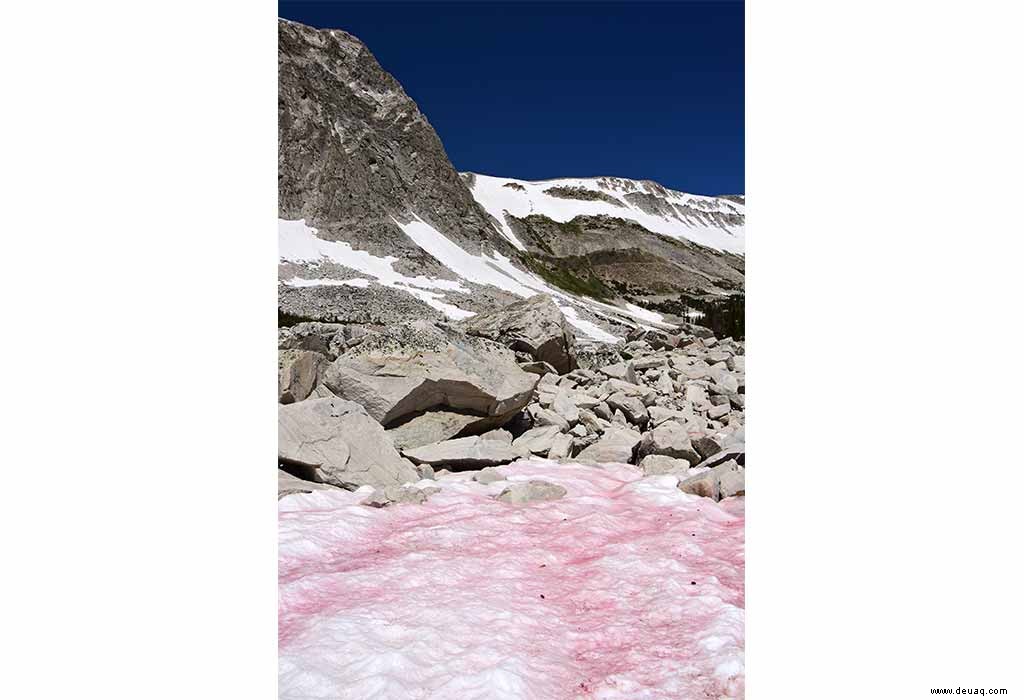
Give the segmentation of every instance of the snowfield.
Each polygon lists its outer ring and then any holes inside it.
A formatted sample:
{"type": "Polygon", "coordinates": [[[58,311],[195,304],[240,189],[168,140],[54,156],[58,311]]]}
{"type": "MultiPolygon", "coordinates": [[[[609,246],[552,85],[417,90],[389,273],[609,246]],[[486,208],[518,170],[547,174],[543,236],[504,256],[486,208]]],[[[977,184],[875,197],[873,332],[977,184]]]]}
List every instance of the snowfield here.
{"type": "Polygon", "coordinates": [[[525,249],[515,236],[504,215],[506,211],[519,219],[534,214],[543,215],[557,222],[567,222],[579,215],[595,216],[605,215],[634,221],[650,231],[691,241],[707,247],[743,255],[745,239],[744,226],[722,226],[714,223],[713,214],[744,214],[744,204],[721,198],[688,194],[641,181],[613,177],[583,178],[567,178],[538,181],[527,181],[472,173],[474,180],[471,191],[475,200],[498,221],[500,233],[521,249],[525,249]],[[601,193],[618,201],[622,206],[607,201],[571,199],[550,195],[546,191],[554,187],[577,188],[601,193]],[[651,214],[625,199],[626,194],[649,195],[663,199],[665,206],[674,208],[675,214],[651,214]]]}
{"type": "MultiPolygon", "coordinates": [[[[474,283],[493,286],[524,298],[542,293],[551,295],[576,330],[590,340],[613,343],[621,339],[594,323],[580,317],[573,305],[584,308],[595,314],[608,317],[608,311],[638,324],[655,322],[671,330],[674,326],[664,323],[660,315],[630,304],[623,308],[577,297],[550,286],[538,276],[518,268],[506,257],[496,251],[475,255],[466,251],[417,216],[407,223],[392,220],[414,243],[463,280],[474,283]]],[[[444,299],[444,291],[472,293],[472,289],[457,281],[423,276],[409,277],[394,270],[393,265],[398,259],[393,256],[380,257],[355,249],[344,241],[328,241],[318,237],[317,230],[302,220],[279,220],[279,257],[280,261],[313,265],[326,261],[349,267],[367,276],[344,280],[324,278],[316,279],[293,277],[282,282],[291,286],[343,285],[365,287],[372,281],[407,292],[455,320],[471,317],[474,313],[444,299]]]]}
{"type": "Polygon", "coordinates": [[[507,480],[484,486],[470,480],[470,473],[446,475],[416,486],[442,488],[423,504],[405,504],[376,509],[359,504],[372,490],[318,492],[285,497],[279,504],[279,690],[280,698],[556,700],[575,698],[665,699],[742,697],[744,686],[743,498],[718,503],[679,492],[673,476],[641,478],[637,468],[626,465],[591,466],[535,460],[499,468],[507,480]],[[491,499],[513,480],[541,479],[562,485],[568,494],[560,500],[513,505],[491,499]]]}

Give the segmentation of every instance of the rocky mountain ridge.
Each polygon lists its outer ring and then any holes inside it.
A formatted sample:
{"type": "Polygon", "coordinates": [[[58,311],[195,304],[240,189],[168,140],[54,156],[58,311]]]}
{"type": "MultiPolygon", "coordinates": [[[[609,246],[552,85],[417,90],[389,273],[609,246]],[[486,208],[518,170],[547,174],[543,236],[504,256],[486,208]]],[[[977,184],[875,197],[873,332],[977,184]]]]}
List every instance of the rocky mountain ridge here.
{"type": "MultiPolygon", "coordinates": [[[[495,211],[493,202],[480,194],[486,177],[455,172],[437,135],[413,101],[359,40],[342,30],[319,30],[282,19],[279,24],[279,112],[280,322],[388,323],[412,319],[464,319],[540,293],[552,296],[583,341],[613,342],[640,325],[673,330],[692,320],[679,314],[678,295],[724,297],[742,291],[742,257],[728,251],[742,242],[742,198],[708,198],[674,192],[654,183],[614,178],[551,181],[537,198],[559,202],[578,213],[562,222],[560,214],[522,214],[521,207],[495,211]],[[593,211],[594,204],[613,209],[619,217],[593,211]],[[719,241],[718,250],[694,241],[719,241]]],[[[540,183],[507,182],[526,190],[540,183]]]]}

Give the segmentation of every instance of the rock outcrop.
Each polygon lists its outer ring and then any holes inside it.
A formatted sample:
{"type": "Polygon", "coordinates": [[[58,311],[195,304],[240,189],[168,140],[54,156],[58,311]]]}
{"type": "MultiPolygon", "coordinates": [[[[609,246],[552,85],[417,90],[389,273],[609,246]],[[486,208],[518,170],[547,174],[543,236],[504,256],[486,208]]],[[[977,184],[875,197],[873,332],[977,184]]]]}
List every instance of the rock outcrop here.
{"type": "Polygon", "coordinates": [[[395,486],[419,480],[419,475],[409,462],[400,456],[378,422],[371,418],[360,405],[338,398],[322,398],[279,406],[278,459],[290,472],[297,473],[309,480],[349,489],[364,485],[378,487],[395,486]]]}
{"type": "Polygon", "coordinates": [[[538,362],[548,362],[560,375],[577,368],[575,334],[551,296],[540,294],[533,297],[507,305],[490,313],[481,313],[462,323],[462,327],[468,334],[487,338],[500,343],[517,352],[525,353],[538,362]]]}
{"type": "Polygon", "coordinates": [[[388,427],[405,417],[434,408],[454,409],[479,416],[473,427],[480,429],[501,425],[528,403],[538,379],[537,375],[524,372],[515,361],[511,351],[485,340],[472,338],[436,327],[413,323],[390,329],[364,341],[356,348],[338,357],[325,372],[323,383],[339,396],[362,405],[375,420],[388,427]]]}

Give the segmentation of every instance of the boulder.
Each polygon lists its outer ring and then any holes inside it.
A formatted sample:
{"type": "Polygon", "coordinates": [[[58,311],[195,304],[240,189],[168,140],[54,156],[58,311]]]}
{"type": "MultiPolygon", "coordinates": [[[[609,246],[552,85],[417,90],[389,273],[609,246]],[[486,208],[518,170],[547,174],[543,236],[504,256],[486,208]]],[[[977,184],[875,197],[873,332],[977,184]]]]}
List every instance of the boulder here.
{"type": "Polygon", "coordinates": [[[635,397],[628,396],[623,393],[616,393],[607,398],[607,404],[614,410],[621,410],[629,422],[642,428],[649,422],[649,416],[647,408],[641,400],[635,397]]]}
{"type": "Polygon", "coordinates": [[[567,432],[570,428],[569,422],[563,417],[553,410],[544,408],[536,404],[532,404],[529,409],[530,413],[533,418],[533,425],[537,427],[550,426],[557,426],[561,432],[567,432]]]}
{"type": "Polygon", "coordinates": [[[669,474],[674,474],[683,477],[689,475],[690,464],[685,460],[675,458],[663,455],[652,455],[654,454],[643,457],[638,466],[643,472],[645,476],[669,474]]]}
{"type": "Polygon", "coordinates": [[[719,405],[713,405],[708,408],[707,415],[709,419],[713,420],[721,418],[727,415],[732,410],[728,400],[726,403],[719,405]]]}
{"type": "Polygon", "coordinates": [[[323,398],[279,406],[278,456],[280,461],[308,475],[310,480],[350,489],[363,485],[383,487],[418,481],[419,476],[411,464],[400,456],[381,426],[358,404],[338,398],[323,398]]]}
{"type": "Polygon", "coordinates": [[[637,384],[638,380],[632,366],[621,362],[597,368],[600,373],[610,378],[627,382],[631,384],[637,384]]]}
{"type": "Polygon", "coordinates": [[[656,390],[660,393],[666,395],[671,395],[675,394],[675,386],[671,378],[667,372],[662,371],[659,375],[655,385],[656,390]]]}
{"type": "Polygon", "coordinates": [[[723,446],[715,439],[709,436],[702,436],[691,440],[693,447],[703,460],[721,451],[723,446]]]}
{"type": "Polygon", "coordinates": [[[481,436],[470,436],[431,444],[404,450],[402,454],[416,464],[428,464],[435,466],[443,464],[449,467],[476,468],[505,464],[513,461],[519,457],[518,453],[508,444],[498,439],[486,439],[481,436]]]}
{"type": "Polygon", "coordinates": [[[312,351],[333,358],[331,354],[331,343],[334,337],[346,327],[342,324],[338,323],[308,322],[302,322],[289,327],[278,328],[278,346],[281,351],[287,349],[312,351]]]}
{"type": "Polygon", "coordinates": [[[685,420],[690,416],[685,412],[658,406],[651,406],[648,410],[651,425],[655,427],[669,420],[685,420]]]}
{"type": "Polygon", "coordinates": [[[279,403],[288,404],[304,400],[309,397],[316,386],[323,368],[327,364],[327,359],[323,354],[314,351],[294,349],[279,350],[279,403]]]}
{"type": "Polygon", "coordinates": [[[380,508],[388,505],[406,503],[420,504],[426,501],[429,495],[440,491],[440,487],[416,488],[405,486],[390,486],[382,489],[376,489],[372,494],[362,501],[363,505],[380,508]]]}
{"type": "Polygon", "coordinates": [[[571,454],[573,443],[573,436],[564,433],[556,436],[552,442],[552,446],[547,455],[547,458],[553,460],[559,460],[568,458],[571,454]]]}
{"type": "Polygon", "coordinates": [[[481,420],[479,416],[473,414],[442,410],[432,410],[414,416],[401,422],[386,431],[398,450],[402,450],[442,441],[456,436],[471,425],[476,425],[479,429],[481,420]]]}
{"type": "Polygon", "coordinates": [[[731,495],[740,495],[743,491],[743,485],[742,468],[734,460],[730,460],[701,473],[687,478],[679,482],[678,487],[683,492],[712,499],[717,501],[724,497],[722,489],[722,482],[725,481],[727,492],[731,495]]]}
{"type": "Polygon", "coordinates": [[[633,430],[611,425],[597,442],[584,448],[575,458],[578,462],[595,463],[630,463],[635,451],[641,440],[641,434],[633,430]]]}
{"type": "Polygon", "coordinates": [[[495,468],[493,467],[485,467],[476,474],[473,478],[478,483],[485,485],[498,481],[501,481],[505,479],[504,475],[495,468]]]}
{"type": "Polygon", "coordinates": [[[720,476],[719,484],[720,498],[726,498],[734,496],[741,496],[745,495],[745,470],[742,466],[725,470],[720,476]]]}
{"type": "Polygon", "coordinates": [[[496,499],[508,503],[519,504],[536,501],[547,501],[559,499],[566,495],[566,489],[559,485],[539,480],[513,482],[496,497],[496,499]]]}
{"type": "Polygon", "coordinates": [[[515,351],[526,353],[539,362],[549,363],[558,372],[563,374],[577,368],[576,345],[574,332],[554,300],[549,295],[539,294],[524,300],[515,302],[490,312],[480,313],[462,322],[461,326],[468,334],[486,338],[498,342],[515,351]]]}
{"type": "Polygon", "coordinates": [[[555,438],[561,433],[558,426],[551,425],[533,428],[524,433],[512,442],[512,447],[520,456],[527,457],[531,455],[547,455],[553,446],[555,438]]]}
{"type": "Polygon", "coordinates": [[[692,466],[698,464],[702,459],[693,447],[686,426],[674,421],[667,421],[643,435],[638,450],[638,456],[643,457],[650,455],[662,455],[685,460],[692,466]]]}
{"type": "Polygon", "coordinates": [[[512,352],[493,343],[420,322],[391,327],[362,342],[357,348],[338,357],[325,372],[323,381],[336,395],[363,405],[369,415],[389,428],[401,418],[432,408],[453,409],[481,416],[474,428],[495,427],[511,417],[529,401],[539,377],[523,371],[516,363],[512,352]]]}
{"type": "Polygon", "coordinates": [[[498,428],[479,435],[482,440],[495,441],[507,445],[511,445],[514,436],[509,431],[502,428],[498,428]]]}
{"type": "Polygon", "coordinates": [[[532,362],[520,362],[519,365],[524,371],[542,376],[549,374],[553,374],[557,375],[557,371],[550,363],[542,361],[534,361],[532,362]]]}
{"type": "Polygon", "coordinates": [[[573,425],[579,422],[579,410],[570,396],[568,391],[564,389],[560,389],[556,394],[551,404],[551,409],[565,420],[569,425],[573,425]]]}

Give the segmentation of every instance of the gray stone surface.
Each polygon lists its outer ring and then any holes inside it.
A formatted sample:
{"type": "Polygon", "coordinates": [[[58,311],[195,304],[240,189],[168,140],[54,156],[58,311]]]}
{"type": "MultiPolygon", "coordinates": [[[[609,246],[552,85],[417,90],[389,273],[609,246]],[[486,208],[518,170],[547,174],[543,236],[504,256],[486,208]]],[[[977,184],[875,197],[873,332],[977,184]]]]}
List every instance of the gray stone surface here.
{"type": "Polygon", "coordinates": [[[691,465],[685,460],[675,458],[663,455],[655,455],[651,454],[644,457],[640,460],[639,467],[643,472],[645,476],[669,474],[673,474],[681,476],[687,476],[691,465]]]}
{"type": "Polygon", "coordinates": [[[314,491],[325,490],[338,490],[337,487],[326,484],[308,481],[296,477],[289,473],[279,469],[278,488],[278,498],[280,499],[289,495],[301,493],[310,493],[314,491]]]}
{"type": "Polygon", "coordinates": [[[558,426],[542,426],[531,429],[513,441],[512,446],[517,453],[525,457],[532,455],[546,456],[554,444],[555,439],[560,433],[558,426]]]}
{"type": "Polygon", "coordinates": [[[621,410],[630,423],[642,427],[646,426],[649,419],[649,415],[647,409],[642,401],[638,398],[627,396],[622,393],[616,393],[607,398],[607,403],[614,410],[621,410]]]}
{"type": "Polygon", "coordinates": [[[573,445],[573,436],[566,434],[559,434],[553,439],[552,446],[547,455],[547,459],[560,460],[568,458],[571,453],[573,445]]]}
{"type": "Polygon", "coordinates": [[[644,457],[648,455],[662,455],[685,460],[692,466],[698,464],[701,460],[699,455],[693,447],[687,430],[685,426],[674,421],[668,421],[644,434],[640,442],[638,450],[639,456],[644,457]]]}
{"type": "Polygon", "coordinates": [[[364,485],[383,487],[418,481],[419,476],[410,464],[400,456],[380,425],[358,404],[336,398],[332,399],[312,399],[292,404],[279,406],[278,453],[279,460],[307,472],[313,480],[349,489],[364,485]]]}
{"type": "Polygon", "coordinates": [[[326,363],[326,357],[320,353],[306,350],[287,349],[279,351],[279,403],[286,404],[302,401],[309,397],[319,380],[320,375],[326,363]]]}
{"type": "Polygon", "coordinates": [[[444,465],[450,468],[476,468],[509,463],[518,458],[519,454],[508,444],[501,440],[493,439],[486,439],[481,436],[471,436],[431,444],[404,450],[402,454],[416,464],[444,465]]]}
{"type": "Polygon", "coordinates": [[[537,361],[549,363],[558,373],[563,374],[577,368],[575,333],[561,311],[549,295],[539,294],[530,298],[510,304],[488,313],[482,313],[462,322],[461,327],[469,334],[488,338],[519,352],[526,353],[537,361]]]}
{"type": "Polygon", "coordinates": [[[473,414],[436,409],[415,415],[386,430],[397,450],[401,450],[442,441],[456,436],[468,427],[480,424],[480,417],[473,414]]]}
{"type": "Polygon", "coordinates": [[[494,467],[486,467],[481,470],[473,477],[475,481],[485,485],[499,481],[501,481],[505,479],[504,475],[494,467]]]}
{"type": "Polygon", "coordinates": [[[724,479],[728,495],[738,495],[743,492],[743,469],[734,461],[730,460],[679,482],[678,487],[683,492],[713,499],[717,501],[724,497],[722,490],[722,484],[724,479]]]}
{"type": "Polygon", "coordinates": [[[423,324],[412,323],[391,327],[385,332],[363,341],[357,348],[338,357],[324,373],[323,383],[339,396],[363,405],[371,416],[388,427],[403,417],[437,407],[461,410],[482,416],[477,426],[500,424],[526,405],[539,377],[525,372],[517,365],[511,352],[489,341],[469,338],[459,333],[423,324]]]}
{"type": "Polygon", "coordinates": [[[641,433],[630,429],[613,426],[609,428],[597,442],[583,449],[575,458],[578,462],[601,463],[630,463],[641,440],[641,433]]]}
{"type": "Polygon", "coordinates": [[[566,489],[559,485],[539,480],[513,482],[500,493],[496,498],[501,501],[514,504],[522,504],[531,502],[557,500],[566,495],[566,489]]]}

